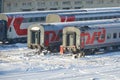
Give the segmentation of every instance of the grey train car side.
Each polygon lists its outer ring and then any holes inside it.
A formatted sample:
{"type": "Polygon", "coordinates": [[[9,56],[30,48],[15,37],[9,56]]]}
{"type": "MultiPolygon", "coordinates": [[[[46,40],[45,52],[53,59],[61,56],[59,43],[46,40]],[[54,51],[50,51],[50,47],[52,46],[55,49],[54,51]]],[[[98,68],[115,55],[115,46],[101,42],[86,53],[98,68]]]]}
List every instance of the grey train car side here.
{"type": "Polygon", "coordinates": [[[62,13],[54,14],[50,14],[46,16],[46,22],[50,23],[57,22],[65,22],[80,21],[95,20],[102,20],[109,19],[120,18],[120,11],[118,10],[116,11],[95,11],[83,12],[79,13],[81,12],[67,13],[62,13]]]}
{"type": "Polygon", "coordinates": [[[61,46],[59,47],[61,48],[60,53],[63,54],[67,52],[72,52],[73,54],[76,53],[81,55],[90,54],[94,54],[98,51],[102,49],[105,51],[114,50],[119,50],[120,46],[120,23],[113,23],[109,24],[105,24],[95,25],[80,27],[81,26],[77,27],[73,26],[74,27],[65,27],[63,30],[63,42],[61,46]]]}
{"type": "MultiPolygon", "coordinates": [[[[22,43],[27,41],[27,30],[28,26],[32,25],[30,24],[41,23],[46,23],[47,21],[46,16],[49,14],[57,14],[64,13],[72,15],[74,15],[78,16],[78,18],[76,17],[78,19],[74,20],[73,19],[75,18],[73,17],[68,20],[71,21],[78,21],[80,20],[78,14],[80,14],[81,13],[86,14],[81,18],[84,20],[86,20],[86,16],[88,18],[90,18],[91,16],[90,12],[94,12],[92,14],[98,17],[93,19],[98,20],[100,19],[98,15],[102,15],[104,17],[103,19],[119,18],[120,16],[120,11],[119,7],[117,8],[102,8],[96,9],[98,8],[94,9],[85,9],[73,10],[75,9],[71,10],[61,10],[45,11],[37,11],[23,12],[19,12],[5,13],[1,13],[0,16],[0,23],[3,23],[4,20],[4,24],[0,25],[0,27],[2,30],[0,31],[1,35],[0,33],[1,38],[0,36],[0,41],[4,43],[6,42],[13,43],[22,42],[22,43]],[[103,15],[102,13],[105,13],[106,15],[107,16],[103,15]],[[77,14],[73,14],[76,13],[77,13],[77,14]],[[89,16],[87,15],[90,14],[89,16]]],[[[50,19],[50,20],[55,18],[56,19],[55,17],[51,18],[50,19]]],[[[87,20],[93,20],[92,18],[90,19],[87,20]]]]}
{"type": "Polygon", "coordinates": [[[35,48],[39,45],[44,47],[48,47],[52,49],[52,51],[55,47],[58,51],[59,49],[59,47],[62,43],[62,34],[63,36],[62,32],[63,28],[69,26],[89,26],[96,25],[109,24],[116,23],[120,23],[120,21],[115,19],[110,19],[112,20],[99,20],[95,21],[97,20],[87,21],[78,21],[74,22],[58,23],[49,23],[39,24],[35,24],[31,25],[28,29],[27,44],[29,48],[35,48]]]}

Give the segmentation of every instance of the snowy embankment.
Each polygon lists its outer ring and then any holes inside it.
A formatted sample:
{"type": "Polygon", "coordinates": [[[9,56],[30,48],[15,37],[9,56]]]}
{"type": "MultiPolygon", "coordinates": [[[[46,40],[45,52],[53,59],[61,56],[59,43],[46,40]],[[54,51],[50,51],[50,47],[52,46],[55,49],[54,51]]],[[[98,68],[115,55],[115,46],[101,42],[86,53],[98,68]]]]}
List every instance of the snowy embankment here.
{"type": "Polygon", "coordinates": [[[94,55],[90,55],[83,58],[74,59],[73,60],[71,56],[62,55],[58,54],[54,55],[48,55],[44,56],[40,55],[34,55],[34,52],[37,50],[32,50],[27,48],[26,44],[15,44],[13,45],[8,45],[0,46],[0,80],[39,80],[120,80],[120,52],[113,52],[104,54],[94,55]]]}

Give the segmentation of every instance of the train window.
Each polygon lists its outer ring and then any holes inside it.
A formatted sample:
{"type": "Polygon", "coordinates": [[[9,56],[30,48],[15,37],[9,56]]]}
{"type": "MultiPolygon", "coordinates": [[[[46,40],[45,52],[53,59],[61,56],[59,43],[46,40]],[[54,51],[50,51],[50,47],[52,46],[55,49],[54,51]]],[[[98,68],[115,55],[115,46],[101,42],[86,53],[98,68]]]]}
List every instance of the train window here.
{"type": "Polygon", "coordinates": [[[105,20],[106,19],[109,17],[105,16],[105,20]]]}
{"type": "Polygon", "coordinates": [[[99,18],[97,17],[93,18],[96,20],[99,18]]]}
{"type": "Polygon", "coordinates": [[[45,17],[40,17],[40,21],[45,21],[45,17]]]}
{"type": "Polygon", "coordinates": [[[29,22],[32,22],[34,20],[31,18],[29,18],[29,22]]]}
{"type": "Polygon", "coordinates": [[[83,21],[84,19],[83,18],[79,18],[78,22],[79,21],[83,21]]]}
{"type": "Polygon", "coordinates": [[[57,8],[50,8],[50,10],[57,10],[57,8]]]}
{"type": "Polygon", "coordinates": [[[99,17],[99,19],[103,19],[103,17],[99,17]]]}
{"type": "Polygon", "coordinates": [[[31,9],[22,9],[22,11],[31,11],[31,9]]]}
{"type": "Polygon", "coordinates": [[[103,33],[101,36],[101,39],[104,39],[105,37],[105,35],[103,33]]]}
{"type": "Polygon", "coordinates": [[[111,16],[111,19],[115,18],[113,17],[115,16],[111,16]]]}
{"type": "Polygon", "coordinates": [[[39,21],[39,17],[36,17],[35,20],[37,23],[39,21]]]}
{"type": "Polygon", "coordinates": [[[31,20],[31,18],[24,18],[22,22],[25,23],[32,21],[31,20]]]}
{"type": "Polygon", "coordinates": [[[85,18],[85,20],[89,20],[89,18],[85,18]]]}
{"type": "Polygon", "coordinates": [[[36,16],[34,19],[33,17],[33,22],[38,22],[39,20],[38,16],[37,18],[36,16]]]}
{"type": "Polygon", "coordinates": [[[93,20],[92,16],[91,18],[90,16],[89,20],[93,20]]]}
{"type": "Polygon", "coordinates": [[[75,9],[81,9],[83,7],[75,7],[75,9]]]}
{"type": "Polygon", "coordinates": [[[99,20],[100,18],[101,17],[96,18],[99,20]]]}
{"type": "Polygon", "coordinates": [[[112,16],[114,18],[118,18],[116,16],[112,16]]]}
{"type": "Polygon", "coordinates": [[[117,33],[113,33],[113,39],[117,38],[117,33]]]}
{"type": "Polygon", "coordinates": [[[110,39],[111,38],[111,34],[109,34],[111,33],[107,34],[107,39],[110,39]]]}
{"type": "Polygon", "coordinates": [[[45,17],[32,17],[30,18],[24,18],[23,23],[32,22],[39,22],[43,21],[44,22],[45,21],[45,17]]]}
{"type": "Polygon", "coordinates": [[[92,20],[95,20],[95,17],[92,17],[92,20]]]}
{"type": "Polygon", "coordinates": [[[101,16],[99,19],[103,19],[105,18],[101,16]]]}
{"type": "Polygon", "coordinates": [[[106,19],[110,19],[112,17],[108,16],[107,15],[106,19]]]}
{"type": "Polygon", "coordinates": [[[43,8],[41,8],[39,9],[36,10],[42,11],[46,9],[43,8]]]}
{"type": "Polygon", "coordinates": [[[62,8],[66,10],[71,8],[68,7],[64,7],[66,8],[62,8]]]}
{"type": "Polygon", "coordinates": [[[88,20],[88,18],[85,18],[85,20],[88,20]]]}
{"type": "Polygon", "coordinates": [[[99,38],[97,34],[95,36],[95,40],[99,40],[97,39],[99,38]]]}
{"type": "Polygon", "coordinates": [[[97,41],[99,37],[97,35],[95,38],[96,42],[97,41]]]}
{"type": "Polygon", "coordinates": [[[22,22],[24,23],[28,22],[28,18],[24,18],[22,22]]]}

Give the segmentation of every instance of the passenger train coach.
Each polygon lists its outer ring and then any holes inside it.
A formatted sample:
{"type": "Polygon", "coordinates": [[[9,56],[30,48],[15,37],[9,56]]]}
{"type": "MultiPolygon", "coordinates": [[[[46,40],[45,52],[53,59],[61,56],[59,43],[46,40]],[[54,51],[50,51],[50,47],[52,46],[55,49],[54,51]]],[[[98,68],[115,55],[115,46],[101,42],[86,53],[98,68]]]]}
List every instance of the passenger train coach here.
{"type": "Polygon", "coordinates": [[[116,50],[120,50],[120,23],[112,23],[108,24],[102,24],[92,25],[82,26],[84,27],[79,26],[75,27],[77,26],[69,26],[64,28],[63,31],[63,40],[62,40],[63,42],[61,46],[60,47],[60,53],[63,54],[70,52],[76,55],[75,56],[75,57],[79,57],[83,56],[87,54],[94,54],[102,49],[102,50],[107,51],[116,50]]]}
{"type": "Polygon", "coordinates": [[[52,23],[55,22],[66,22],[79,21],[94,20],[110,19],[116,18],[120,18],[120,11],[118,10],[114,11],[93,11],[89,12],[91,11],[87,12],[80,12],[82,13],[78,12],[70,13],[65,13],[51,14],[47,15],[46,20],[46,22],[52,23]]]}
{"type": "Polygon", "coordinates": [[[118,20],[114,19],[110,19],[106,20],[99,20],[83,21],[70,22],[60,23],[52,23],[38,24],[34,24],[29,27],[28,30],[27,44],[29,48],[39,48],[37,47],[41,46],[45,48],[47,48],[52,51],[53,50],[54,50],[58,51],[59,49],[59,47],[62,43],[62,36],[63,36],[62,32],[63,28],[71,26],[79,26],[77,27],[91,26],[96,25],[101,26],[103,24],[110,24],[108,25],[113,24],[115,24],[120,23],[120,20],[116,19],[118,20]]]}
{"type": "Polygon", "coordinates": [[[14,42],[26,42],[27,30],[28,26],[35,23],[45,23],[46,21],[46,16],[49,14],[56,13],[54,14],[59,13],[65,13],[70,12],[68,13],[73,12],[86,12],[86,10],[80,10],[82,9],[77,10],[71,9],[73,10],[61,10],[45,11],[36,11],[22,12],[4,13],[0,13],[0,34],[1,38],[0,36],[0,41],[5,42],[5,41],[14,42]]]}
{"type": "MultiPolygon", "coordinates": [[[[112,11],[113,13],[113,10],[116,14],[113,15],[116,17],[117,13],[115,12],[120,10],[119,6],[118,8],[100,8],[96,9],[98,8],[92,9],[94,8],[90,9],[86,9],[70,10],[62,10],[46,11],[37,11],[27,12],[23,12],[7,13],[1,13],[0,16],[0,41],[4,42],[3,43],[7,41],[10,43],[22,42],[26,42],[27,34],[27,29],[29,25],[36,23],[45,23],[46,21],[46,16],[49,14],[57,13],[55,14],[62,13],[68,13],[68,11],[70,15],[70,13],[73,14],[75,12],[80,12],[78,13],[87,12],[94,12],[98,11],[99,12],[103,12],[103,10],[106,11],[112,11]]],[[[89,15],[88,17],[90,17],[89,15]]],[[[84,17],[83,18],[84,20],[84,17]]]]}

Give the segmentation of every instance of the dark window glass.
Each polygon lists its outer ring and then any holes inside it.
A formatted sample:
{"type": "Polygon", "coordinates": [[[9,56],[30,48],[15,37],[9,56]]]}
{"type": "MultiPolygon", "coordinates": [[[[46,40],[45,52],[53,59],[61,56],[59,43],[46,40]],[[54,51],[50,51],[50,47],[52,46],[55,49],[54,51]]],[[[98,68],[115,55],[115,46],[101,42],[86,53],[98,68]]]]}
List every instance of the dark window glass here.
{"type": "Polygon", "coordinates": [[[117,38],[117,33],[113,33],[113,39],[117,38]]]}
{"type": "Polygon", "coordinates": [[[109,34],[111,33],[107,34],[107,39],[110,39],[111,38],[111,34],[109,34]]]}

